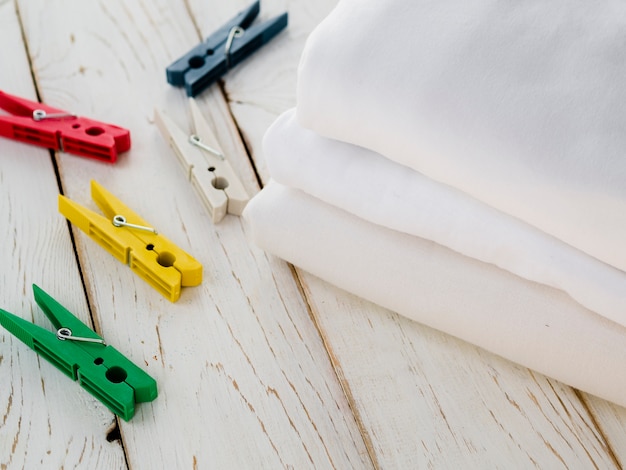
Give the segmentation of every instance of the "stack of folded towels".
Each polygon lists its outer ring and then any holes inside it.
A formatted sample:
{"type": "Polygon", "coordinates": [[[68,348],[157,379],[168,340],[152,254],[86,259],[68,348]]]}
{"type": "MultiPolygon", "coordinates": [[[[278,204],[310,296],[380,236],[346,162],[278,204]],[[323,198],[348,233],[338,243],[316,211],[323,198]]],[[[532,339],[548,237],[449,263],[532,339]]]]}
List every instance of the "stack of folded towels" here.
{"type": "Polygon", "coordinates": [[[510,2],[494,0],[342,0],[308,38],[298,73],[297,107],[281,116],[266,133],[263,149],[272,180],[250,203],[244,213],[254,244],[329,282],[398,313],[448,333],[587,392],[626,406],[626,87],[623,80],[626,75],[626,2],[573,0],[510,2]]]}

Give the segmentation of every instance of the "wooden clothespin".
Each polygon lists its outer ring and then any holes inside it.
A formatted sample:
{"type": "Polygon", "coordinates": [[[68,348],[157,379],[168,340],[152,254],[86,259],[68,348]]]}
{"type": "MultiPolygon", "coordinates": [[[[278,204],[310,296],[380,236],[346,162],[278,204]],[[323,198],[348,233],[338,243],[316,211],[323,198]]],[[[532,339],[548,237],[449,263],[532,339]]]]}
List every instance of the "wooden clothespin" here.
{"type": "Polygon", "coordinates": [[[81,206],[63,195],[58,195],[59,211],[69,220],[120,261],[128,265],[132,270],[169,300],[175,302],[180,296],[182,286],[198,286],[202,280],[202,265],[188,254],[155,230],[137,214],[129,208],[95,181],[91,181],[91,196],[106,216],[103,216],[81,206]]]}
{"type": "Polygon", "coordinates": [[[190,97],[189,102],[194,130],[190,132],[185,132],[174,123],[169,117],[159,110],[155,110],[155,120],[159,129],[178,157],[186,172],[189,180],[199,195],[210,214],[214,223],[220,222],[226,213],[240,215],[249,200],[246,190],[220,148],[218,142],[209,125],[201,113],[194,99],[190,97]]]}
{"type": "Polygon", "coordinates": [[[212,34],[203,42],[178,59],[166,69],[167,81],[172,85],[180,87],[184,86],[188,96],[193,97],[200,93],[236,65],[251,55],[272,39],[287,26],[288,14],[284,13],[272,19],[254,26],[249,27],[260,12],[260,2],[256,1],[225,24],[212,34]]]}
{"type": "Polygon", "coordinates": [[[157,396],[157,386],[156,381],[112,346],[106,344],[102,338],[38,286],[33,285],[35,300],[58,331],[53,333],[12,314],[0,309],[0,325],[50,362],[73,380],[78,381],[80,385],[98,399],[114,413],[127,421],[133,417],[136,403],[153,401],[157,396]]]}
{"type": "Polygon", "coordinates": [[[116,162],[118,154],[129,150],[131,145],[130,132],[123,128],[83,117],[79,117],[74,114],[36,102],[8,94],[0,90],[0,108],[11,114],[0,116],[0,136],[31,144],[112,163],[116,162]]]}

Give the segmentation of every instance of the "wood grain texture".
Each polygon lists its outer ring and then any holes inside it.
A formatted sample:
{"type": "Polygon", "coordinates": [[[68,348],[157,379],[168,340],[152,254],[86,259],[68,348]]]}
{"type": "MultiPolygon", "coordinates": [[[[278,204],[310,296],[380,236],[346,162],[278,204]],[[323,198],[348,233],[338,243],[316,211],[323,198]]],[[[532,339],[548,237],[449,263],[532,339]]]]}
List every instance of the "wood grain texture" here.
{"type": "Polygon", "coordinates": [[[581,393],[582,400],[586,404],[592,415],[599,429],[606,438],[609,449],[620,468],[624,468],[626,461],[626,409],[596,397],[587,394],[581,393]]]}

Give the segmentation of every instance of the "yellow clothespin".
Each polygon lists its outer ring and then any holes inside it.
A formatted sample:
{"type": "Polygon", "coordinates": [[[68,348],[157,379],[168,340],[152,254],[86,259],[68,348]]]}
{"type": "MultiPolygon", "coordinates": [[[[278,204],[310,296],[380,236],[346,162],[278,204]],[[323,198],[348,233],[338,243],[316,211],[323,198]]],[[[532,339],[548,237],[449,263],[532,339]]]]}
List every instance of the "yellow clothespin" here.
{"type": "Polygon", "coordinates": [[[96,182],[91,180],[91,195],[95,202],[105,215],[105,217],[79,205],[63,195],[58,195],[59,212],[120,261],[128,265],[131,269],[163,295],[174,303],[180,296],[182,286],[196,286],[202,282],[202,265],[188,254],[162,235],[161,235],[138,215],[96,182]]]}
{"type": "Polygon", "coordinates": [[[240,216],[249,199],[247,192],[220,148],[219,144],[210,127],[201,113],[194,99],[190,97],[189,102],[194,129],[191,133],[186,133],[180,128],[164,113],[155,110],[155,120],[161,132],[178,157],[185,170],[190,181],[211,215],[214,223],[219,222],[228,213],[240,216]]]}

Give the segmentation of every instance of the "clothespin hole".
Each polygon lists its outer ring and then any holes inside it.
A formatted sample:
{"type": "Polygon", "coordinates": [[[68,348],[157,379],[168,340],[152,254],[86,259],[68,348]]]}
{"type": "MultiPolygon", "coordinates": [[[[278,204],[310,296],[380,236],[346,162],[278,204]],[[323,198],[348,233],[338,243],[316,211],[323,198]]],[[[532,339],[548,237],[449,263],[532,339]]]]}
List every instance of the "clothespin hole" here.
{"type": "Polygon", "coordinates": [[[189,66],[192,68],[199,68],[203,66],[205,62],[202,56],[194,56],[189,59],[189,66]]]}
{"type": "Polygon", "coordinates": [[[73,129],[77,129],[81,127],[81,125],[79,124],[73,124],[72,127],[73,129]]]}
{"type": "Polygon", "coordinates": [[[206,54],[209,55],[209,56],[214,54],[214,50],[212,49],[207,49],[206,54]]]}
{"type": "Polygon", "coordinates": [[[148,244],[146,247],[147,250],[152,251],[154,249],[154,245],[152,244],[148,244]]]}
{"type": "Polygon", "coordinates": [[[212,182],[212,184],[215,188],[219,190],[223,190],[227,188],[229,184],[227,179],[222,177],[216,177],[212,182]]]}
{"type": "Polygon", "coordinates": [[[169,252],[163,252],[158,254],[157,261],[161,266],[166,267],[172,267],[176,259],[175,255],[169,252]]]}
{"type": "Polygon", "coordinates": [[[95,365],[99,365],[103,364],[104,360],[103,358],[97,358],[94,361],[94,363],[95,365]]]}
{"type": "Polygon", "coordinates": [[[211,167],[208,168],[209,173],[210,172],[214,172],[216,169],[216,168],[211,166],[211,167]]]}
{"type": "Polygon", "coordinates": [[[91,127],[87,129],[86,130],[85,132],[89,135],[93,136],[97,136],[102,134],[105,132],[104,129],[103,129],[99,127],[91,127]]]}
{"type": "Polygon", "coordinates": [[[127,372],[122,368],[118,366],[113,366],[106,371],[105,375],[107,379],[111,382],[116,383],[120,383],[125,381],[127,377],[127,372]]]}

